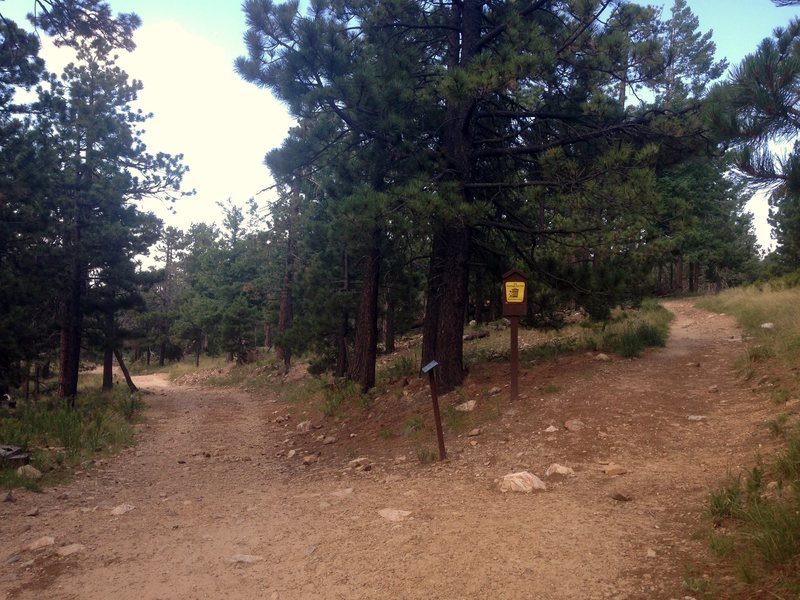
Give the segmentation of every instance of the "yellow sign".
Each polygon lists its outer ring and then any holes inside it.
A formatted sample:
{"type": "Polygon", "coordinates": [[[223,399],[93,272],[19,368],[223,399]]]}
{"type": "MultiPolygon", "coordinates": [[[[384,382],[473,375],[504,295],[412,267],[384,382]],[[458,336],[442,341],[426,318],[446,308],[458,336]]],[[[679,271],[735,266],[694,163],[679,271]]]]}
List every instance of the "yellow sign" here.
{"type": "Polygon", "coordinates": [[[505,282],[505,299],[507,303],[522,303],[525,296],[525,282],[514,281],[505,282]]]}

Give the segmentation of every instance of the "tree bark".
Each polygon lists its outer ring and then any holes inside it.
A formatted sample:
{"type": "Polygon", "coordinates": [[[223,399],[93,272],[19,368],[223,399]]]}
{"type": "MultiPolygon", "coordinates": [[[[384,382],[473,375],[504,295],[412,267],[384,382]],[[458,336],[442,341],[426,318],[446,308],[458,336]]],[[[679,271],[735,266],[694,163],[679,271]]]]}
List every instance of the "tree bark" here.
{"type": "Polygon", "coordinates": [[[108,347],[104,350],[103,371],[102,390],[107,391],[113,389],[113,348],[108,347]]]}
{"type": "Polygon", "coordinates": [[[354,347],[347,378],[358,383],[364,393],[374,387],[376,378],[375,369],[377,350],[378,295],[379,289],[381,252],[381,231],[377,228],[372,234],[371,244],[365,266],[364,278],[356,321],[356,331],[354,347]]]}
{"type": "Polygon", "coordinates": [[[423,328],[423,365],[435,359],[439,364],[437,379],[443,392],[459,386],[463,380],[463,337],[465,313],[467,302],[468,265],[470,239],[470,229],[465,225],[453,225],[436,235],[440,240],[434,240],[431,262],[431,275],[428,282],[428,296],[425,321],[423,328]]]}
{"type": "MultiPolygon", "coordinates": [[[[455,218],[444,224],[434,236],[429,275],[425,323],[423,333],[423,364],[435,359],[439,364],[437,378],[444,393],[462,384],[464,375],[463,362],[463,334],[468,298],[468,260],[470,248],[470,229],[468,224],[455,218]]],[[[468,205],[473,198],[465,185],[472,181],[474,168],[473,133],[470,122],[475,102],[474,98],[448,99],[443,128],[442,150],[448,164],[445,178],[458,186],[456,200],[468,205]]],[[[481,0],[465,0],[452,4],[450,16],[451,29],[448,38],[448,70],[455,71],[468,66],[479,53],[483,4],[481,0]]]]}
{"type": "MultiPolygon", "coordinates": [[[[336,363],[334,375],[338,378],[342,378],[347,375],[349,366],[347,341],[349,330],[349,313],[345,307],[342,311],[339,326],[336,335],[336,363]]],[[[347,306],[347,302],[345,297],[349,292],[350,285],[349,270],[349,256],[346,251],[343,254],[343,284],[342,286],[343,298],[342,306],[347,306]]]]}
{"type": "MultiPolygon", "coordinates": [[[[295,249],[296,244],[294,231],[299,210],[299,197],[300,193],[299,180],[295,179],[292,185],[290,196],[290,206],[288,227],[285,269],[283,283],[280,295],[279,306],[278,331],[282,336],[291,327],[293,316],[293,301],[292,297],[293,285],[295,249]]],[[[284,372],[288,373],[291,362],[291,350],[285,346],[285,340],[280,345],[276,345],[276,355],[284,364],[284,372]]]]}
{"type": "MultiPolygon", "coordinates": [[[[82,319],[82,309],[81,305],[83,281],[82,273],[83,269],[78,255],[80,251],[76,244],[70,272],[67,299],[64,305],[64,319],[61,330],[60,371],[59,396],[67,400],[69,406],[74,406],[77,393],[78,377],[79,372],[82,319]]],[[[76,240],[81,239],[78,231],[75,235],[76,240]]]]}
{"type": "Polygon", "coordinates": [[[396,341],[395,334],[395,304],[390,292],[387,290],[385,293],[385,298],[383,306],[384,314],[382,331],[385,353],[389,354],[395,352],[396,341]]]}
{"type": "Polygon", "coordinates": [[[115,339],[114,330],[114,315],[110,311],[105,317],[105,343],[103,367],[103,373],[102,390],[113,390],[113,351],[115,339]]]}
{"type": "Polygon", "coordinates": [[[133,392],[139,391],[137,387],[134,383],[126,366],[123,358],[121,353],[118,349],[114,349],[113,352],[116,358],[124,377],[130,391],[133,392]]]}

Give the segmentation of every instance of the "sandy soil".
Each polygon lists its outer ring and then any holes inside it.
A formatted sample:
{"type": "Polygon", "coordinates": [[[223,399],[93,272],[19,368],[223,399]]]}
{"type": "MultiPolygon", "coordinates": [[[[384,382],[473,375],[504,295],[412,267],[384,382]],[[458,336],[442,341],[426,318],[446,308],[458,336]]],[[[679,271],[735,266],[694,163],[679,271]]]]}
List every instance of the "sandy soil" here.
{"type": "MultiPolygon", "coordinates": [[[[0,503],[0,597],[8,599],[196,599],[393,598],[682,599],[690,595],[681,578],[705,552],[703,542],[691,538],[700,527],[707,493],[727,474],[751,463],[755,452],[771,443],[763,424],[770,406],[764,395],[737,377],[732,365],[745,349],[733,318],[699,311],[687,300],[667,305],[676,315],[668,345],[636,360],[597,361],[590,355],[573,355],[525,371],[521,383],[522,400],[513,405],[501,394],[482,401],[481,434],[448,433],[449,462],[422,466],[407,439],[379,439],[375,433],[387,417],[377,408],[360,419],[314,420],[317,429],[302,435],[295,430],[305,408],[236,392],[171,386],[159,377],[138,377],[137,384],[153,391],[147,398],[150,408],[136,447],[77,472],[74,481],[40,494],[18,491],[15,503],[0,503]],[[547,481],[548,491],[534,494],[502,494],[494,481],[506,473],[526,469],[547,481]],[[544,470],[554,461],[574,468],[575,477],[544,479],[544,470]],[[368,455],[373,469],[362,473],[346,466],[353,457],[368,455]],[[403,521],[390,522],[377,513],[387,507],[411,512],[403,521]],[[22,548],[42,536],[53,536],[55,544],[33,552],[22,548]],[[628,473],[612,477],[601,470],[609,460],[626,468],[628,473]],[[580,419],[587,427],[575,433],[562,428],[567,419],[580,419]],[[57,549],[74,544],[85,546],[69,556],[59,556],[57,549]],[[134,509],[116,517],[111,510],[125,503],[134,509]],[[316,439],[323,434],[338,437],[327,445],[316,439]],[[313,464],[303,466],[302,456],[319,456],[313,464]]],[[[473,370],[467,390],[482,392],[504,380],[506,365],[473,370]]],[[[430,401],[399,395],[396,403],[408,403],[430,401]]]]}

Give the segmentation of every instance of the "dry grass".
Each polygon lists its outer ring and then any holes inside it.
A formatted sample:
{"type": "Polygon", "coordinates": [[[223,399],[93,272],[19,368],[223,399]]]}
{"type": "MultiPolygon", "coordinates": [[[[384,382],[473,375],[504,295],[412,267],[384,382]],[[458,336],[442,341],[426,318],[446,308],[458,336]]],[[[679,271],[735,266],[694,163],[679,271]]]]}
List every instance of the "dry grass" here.
{"type": "Polygon", "coordinates": [[[782,285],[771,285],[730,290],[712,298],[703,299],[699,304],[703,308],[736,316],[749,338],[748,347],[741,361],[743,376],[749,381],[760,377],[759,382],[769,382],[776,413],[765,423],[770,432],[784,440],[784,448],[763,466],[756,467],[743,481],[731,479],[709,497],[709,514],[716,524],[726,522],[725,534],[717,532],[711,539],[711,549],[722,559],[729,561],[745,589],[744,597],[750,597],[756,587],[769,590],[776,597],[800,597],[800,503],[800,431],[794,411],[786,409],[787,403],[800,392],[800,381],[795,370],[800,354],[800,288],[785,289],[782,285]],[[765,489],[764,481],[774,481],[772,490],[765,489]],[[719,552],[721,541],[726,551],[719,552]],[[776,389],[773,382],[781,382],[776,389]]]}

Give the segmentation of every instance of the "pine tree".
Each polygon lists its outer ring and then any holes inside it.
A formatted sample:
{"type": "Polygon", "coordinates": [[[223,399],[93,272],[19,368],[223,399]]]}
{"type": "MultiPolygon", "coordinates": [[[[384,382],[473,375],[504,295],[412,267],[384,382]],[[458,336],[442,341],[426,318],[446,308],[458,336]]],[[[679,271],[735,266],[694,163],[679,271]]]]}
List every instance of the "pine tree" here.
{"type": "Polygon", "coordinates": [[[784,28],[777,28],[771,38],[764,39],[754,53],[747,55],[733,71],[730,80],[715,90],[714,105],[717,109],[713,116],[717,135],[733,144],[732,159],[742,181],[752,188],[770,189],[770,220],[777,243],[777,252],[786,266],[794,268],[800,267],[800,215],[797,198],[800,193],[800,147],[796,144],[782,156],[771,150],[770,143],[792,141],[800,129],[797,113],[800,100],[800,43],[800,19],[794,19],[784,28]]]}

